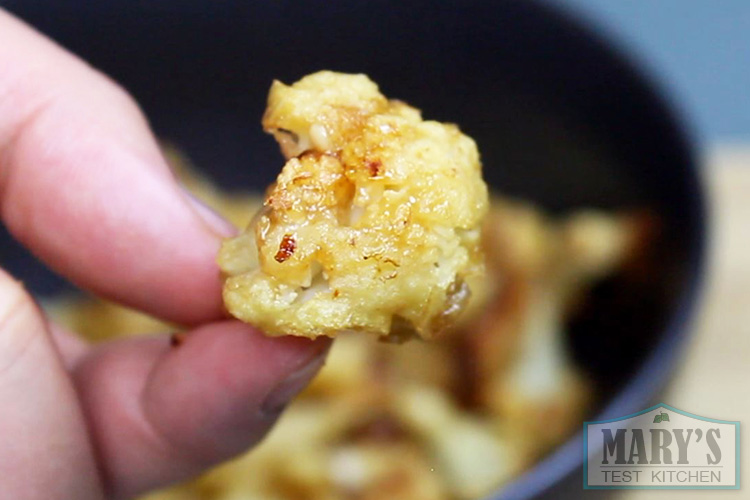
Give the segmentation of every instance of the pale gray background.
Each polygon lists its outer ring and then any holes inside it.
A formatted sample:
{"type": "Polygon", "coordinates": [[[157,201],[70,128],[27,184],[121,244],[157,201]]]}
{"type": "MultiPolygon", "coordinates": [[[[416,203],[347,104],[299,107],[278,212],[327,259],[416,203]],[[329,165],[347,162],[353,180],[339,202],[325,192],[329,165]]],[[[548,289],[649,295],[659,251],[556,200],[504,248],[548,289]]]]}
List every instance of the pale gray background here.
{"type": "Polygon", "coordinates": [[[629,48],[637,60],[641,62],[668,92],[672,101],[678,103],[698,139],[706,146],[721,143],[750,143],[750,0],[549,0],[555,3],[565,5],[591,19],[624,46],[629,48]]]}

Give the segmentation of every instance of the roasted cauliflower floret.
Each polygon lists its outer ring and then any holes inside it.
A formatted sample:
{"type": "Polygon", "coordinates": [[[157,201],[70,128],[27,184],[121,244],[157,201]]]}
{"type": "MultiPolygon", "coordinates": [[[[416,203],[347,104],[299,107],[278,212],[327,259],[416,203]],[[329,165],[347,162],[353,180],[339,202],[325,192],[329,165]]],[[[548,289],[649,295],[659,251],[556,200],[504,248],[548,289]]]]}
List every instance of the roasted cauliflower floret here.
{"type": "Polygon", "coordinates": [[[344,330],[367,331],[397,339],[415,334],[429,339],[451,326],[472,295],[467,283],[484,271],[480,242],[480,226],[489,204],[476,144],[454,125],[422,120],[418,110],[398,101],[388,101],[366,76],[319,71],[290,86],[274,81],[263,121],[264,129],[276,137],[287,160],[275,184],[268,189],[264,206],[245,233],[224,243],[218,261],[227,277],[224,288],[224,301],[231,314],[264,330],[268,335],[333,336],[344,330]],[[241,254],[254,255],[257,246],[258,266],[243,266],[241,254]]]}

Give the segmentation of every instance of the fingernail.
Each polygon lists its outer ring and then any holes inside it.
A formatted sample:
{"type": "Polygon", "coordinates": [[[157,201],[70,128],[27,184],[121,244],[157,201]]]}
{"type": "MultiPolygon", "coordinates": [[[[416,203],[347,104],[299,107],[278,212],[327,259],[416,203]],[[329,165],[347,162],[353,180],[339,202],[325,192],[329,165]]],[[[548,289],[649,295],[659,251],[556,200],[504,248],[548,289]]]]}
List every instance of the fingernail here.
{"type": "Polygon", "coordinates": [[[290,401],[306,387],[325,363],[328,350],[326,347],[314,357],[292,373],[284,380],[277,385],[266,397],[260,409],[263,414],[268,417],[275,417],[288,405],[290,401]]]}
{"type": "Polygon", "coordinates": [[[183,187],[182,190],[192,208],[197,214],[207,225],[211,231],[222,237],[230,237],[237,234],[237,230],[234,226],[201,200],[192,193],[183,187]]]}

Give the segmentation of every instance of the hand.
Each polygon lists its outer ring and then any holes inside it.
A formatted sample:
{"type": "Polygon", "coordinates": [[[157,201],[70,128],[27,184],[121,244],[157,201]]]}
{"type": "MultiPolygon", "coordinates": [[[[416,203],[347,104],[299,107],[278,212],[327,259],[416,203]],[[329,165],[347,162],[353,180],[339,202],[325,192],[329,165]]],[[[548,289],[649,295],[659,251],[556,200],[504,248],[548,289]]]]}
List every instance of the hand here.
{"type": "Polygon", "coordinates": [[[0,497],[18,499],[70,499],[125,498],[190,476],[255,444],[273,423],[286,403],[312,378],[322,364],[329,342],[289,338],[268,339],[248,325],[222,319],[221,286],[215,259],[221,237],[233,234],[234,228],[181,191],[168,168],[142,114],[129,96],[111,81],[6,13],[0,12],[0,216],[12,234],[51,267],[85,289],[171,321],[195,327],[180,347],[170,347],[169,335],[132,339],[93,347],[46,320],[22,286],[0,269],[0,497]]]}

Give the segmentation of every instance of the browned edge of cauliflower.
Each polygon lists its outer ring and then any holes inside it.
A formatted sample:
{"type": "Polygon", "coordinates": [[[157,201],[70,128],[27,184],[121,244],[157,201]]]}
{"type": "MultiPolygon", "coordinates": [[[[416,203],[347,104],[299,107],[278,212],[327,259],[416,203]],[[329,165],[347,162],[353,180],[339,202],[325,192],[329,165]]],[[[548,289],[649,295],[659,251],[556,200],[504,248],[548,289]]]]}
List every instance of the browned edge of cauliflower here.
{"type": "Polygon", "coordinates": [[[223,294],[226,307],[233,316],[260,328],[269,335],[332,336],[346,330],[367,331],[396,341],[415,335],[429,340],[453,325],[471,297],[471,285],[485,272],[480,244],[481,223],[488,209],[488,192],[482,176],[477,145],[454,125],[422,120],[420,111],[400,101],[386,99],[367,76],[322,71],[303,78],[289,87],[275,80],[270,91],[262,126],[277,139],[287,160],[275,183],[267,190],[264,206],[244,233],[225,242],[217,260],[226,277],[223,294]]]}

